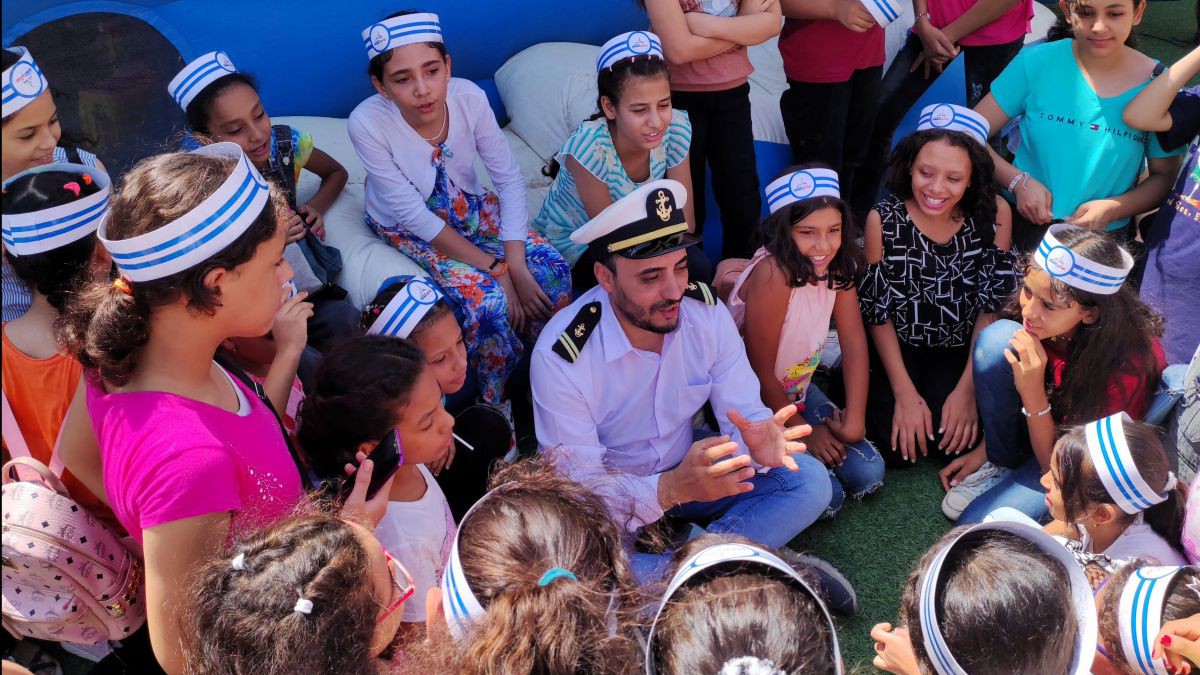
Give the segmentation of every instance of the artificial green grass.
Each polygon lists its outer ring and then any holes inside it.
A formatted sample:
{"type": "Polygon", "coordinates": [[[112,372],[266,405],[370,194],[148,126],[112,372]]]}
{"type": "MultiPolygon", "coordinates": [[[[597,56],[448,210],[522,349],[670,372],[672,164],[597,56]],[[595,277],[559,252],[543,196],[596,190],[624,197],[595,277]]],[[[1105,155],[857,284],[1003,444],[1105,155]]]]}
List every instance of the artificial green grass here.
{"type": "Polygon", "coordinates": [[[922,460],[916,466],[888,472],[881,490],[859,502],[849,497],[842,509],[833,519],[818,522],[791,542],[790,547],[818,556],[836,566],[855,587],[860,603],[859,615],[850,618],[838,617],[839,638],[848,671],[856,667],[869,673],[874,652],[869,633],[873,625],[879,622],[896,623],[902,583],[916,560],[953,525],[940,512],[940,502],[944,494],[937,473],[941,466],[940,461],[922,460]]]}

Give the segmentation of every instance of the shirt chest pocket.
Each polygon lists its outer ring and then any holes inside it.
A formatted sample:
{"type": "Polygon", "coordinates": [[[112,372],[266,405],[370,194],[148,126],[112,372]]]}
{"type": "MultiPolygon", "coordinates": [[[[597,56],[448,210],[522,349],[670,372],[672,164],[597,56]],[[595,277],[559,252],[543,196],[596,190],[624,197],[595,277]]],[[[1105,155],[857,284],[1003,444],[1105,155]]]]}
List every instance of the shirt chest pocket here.
{"type": "Polygon", "coordinates": [[[669,400],[664,403],[676,406],[680,413],[690,417],[704,405],[710,398],[713,382],[709,380],[702,383],[682,386],[678,391],[677,399],[673,401],[669,400]]]}

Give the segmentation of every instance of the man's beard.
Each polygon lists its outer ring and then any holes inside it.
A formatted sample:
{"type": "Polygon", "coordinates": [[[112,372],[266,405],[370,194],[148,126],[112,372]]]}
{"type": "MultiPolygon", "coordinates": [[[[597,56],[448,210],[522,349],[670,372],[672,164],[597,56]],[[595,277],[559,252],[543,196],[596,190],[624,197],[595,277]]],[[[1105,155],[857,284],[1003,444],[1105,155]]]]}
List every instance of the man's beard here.
{"type": "Polygon", "coordinates": [[[658,324],[652,322],[651,317],[654,312],[665,311],[673,308],[679,305],[680,300],[669,300],[656,303],[647,310],[632,303],[618,288],[613,297],[615,301],[614,306],[619,313],[631,324],[640,329],[659,334],[668,334],[673,332],[677,329],[679,321],[678,316],[668,323],[658,324]]]}

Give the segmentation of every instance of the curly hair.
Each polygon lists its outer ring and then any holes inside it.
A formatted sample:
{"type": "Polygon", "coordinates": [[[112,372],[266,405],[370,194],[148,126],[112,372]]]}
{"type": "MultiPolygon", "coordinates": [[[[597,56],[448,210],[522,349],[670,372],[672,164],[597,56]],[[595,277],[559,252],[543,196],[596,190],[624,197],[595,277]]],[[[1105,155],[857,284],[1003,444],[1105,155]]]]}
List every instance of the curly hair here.
{"type": "Polygon", "coordinates": [[[971,172],[966,189],[958,205],[962,215],[980,225],[989,225],[980,229],[986,247],[992,244],[993,231],[991,226],[996,222],[996,188],[994,182],[995,164],[986,147],[975,139],[963,132],[944,129],[930,129],[915,132],[901,140],[897,145],[890,158],[887,180],[887,188],[897,199],[906,200],[914,198],[911,173],[918,154],[924,146],[931,142],[940,141],[961,149],[967,153],[971,166],[971,172]]]}
{"type": "MultiPolygon", "coordinates": [[[[282,194],[272,186],[270,200],[250,226],[236,240],[203,262],[162,278],[130,284],[129,294],[107,282],[87,284],[68,303],[56,326],[59,345],[105,381],[118,385],[126,383],[135,371],[140,350],[149,341],[151,311],[185,298],[189,309],[211,315],[222,305],[219,290],[205,285],[206,276],[215,269],[233,270],[251,260],[260,246],[275,236],[284,202],[282,194]]],[[[184,215],[214,193],[234,170],[236,159],[190,153],[170,153],[143,159],[124,178],[121,188],[112,202],[106,233],[110,240],[121,241],[158,230],[184,215]]]]}

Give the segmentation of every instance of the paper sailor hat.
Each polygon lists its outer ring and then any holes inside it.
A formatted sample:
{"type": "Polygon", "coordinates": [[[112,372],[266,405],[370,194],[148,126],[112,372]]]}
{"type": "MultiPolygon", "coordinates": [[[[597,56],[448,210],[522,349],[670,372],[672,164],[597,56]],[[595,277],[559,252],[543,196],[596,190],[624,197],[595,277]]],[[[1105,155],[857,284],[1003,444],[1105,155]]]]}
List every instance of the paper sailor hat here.
{"type": "Polygon", "coordinates": [[[111,240],[106,237],[105,226],[100,227],[99,237],[123,275],[135,282],[164,278],[197,265],[225,248],[243,234],[268,206],[270,187],[236,143],[222,142],[198,148],[194,153],[238,160],[232,171],[221,186],[206,199],[176,220],[150,232],[127,239],[111,240]]]}
{"type": "Polygon", "coordinates": [[[212,51],[197,58],[186,65],[168,84],[168,92],[185,113],[193,99],[212,83],[221,78],[238,72],[230,58],[223,51],[212,51]]]}
{"type": "Polygon", "coordinates": [[[6,50],[19,56],[17,62],[3,71],[2,102],[2,115],[6,118],[22,109],[49,88],[48,82],[27,49],[23,47],[16,47],[6,50]]]}
{"type": "Polygon", "coordinates": [[[411,44],[431,42],[443,43],[444,41],[438,15],[433,13],[416,13],[385,19],[372,25],[362,31],[363,44],[369,59],[395,48],[411,44]]]}
{"type": "Polygon", "coordinates": [[[1073,662],[1070,675],[1090,675],[1098,637],[1098,622],[1094,600],[1091,588],[1082,568],[1064,545],[1038,527],[1019,522],[995,520],[970,527],[939,551],[920,578],[920,602],[918,614],[922,629],[924,646],[938,675],[967,675],[950,650],[942,634],[937,614],[939,582],[946,559],[967,535],[988,531],[1009,532],[1029,541],[1063,565],[1068,574],[1073,610],[1079,628],[1073,648],[1073,662]]]}
{"type": "Polygon", "coordinates": [[[1114,268],[1089,259],[1073,251],[1062,244],[1057,236],[1076,227],[1068,223],[1059,223],[1050,227],[1034,252],[1034,261],[1052,277],[1072,287],[1102,295],[1110,295],[1118,292],[1134,265],[1134,260],[1128,252],[1121,248],[1121,255],[1124,264],[1122,268],[1114,268]]]}
{"type": "Polygon", "coordinates": [[[1162,623],[1163,607],[1167,593],[1175,576],[1190,567],[1182,566],[1141,567],[1132,573],[1122,590],[1119,606],[1118,624],[1125,660],[1134,673],[1142,675],[1171,675],[1161,660],[1154,659],[1152,654],[1162,623]]]}
{"type": "Polygon", "coordinates": [[[1176,480],[1173,474],[1169,472],[1163,495],[1150,486],[1139,471],[1129,450],[1123,427],[1129,416],[1122,412],[1085,424],[1085,436],[1092,465],[1111,498],[1126,514],[1137,514],[1163,502],[1175,488],[1176,480]]]}
{"type": "Polygon", "coordinates": [[[596,67],[598,72],[608,69],[620,61],[641,56],[651,56],[664,59],[660,38],[654,33],[646,31],[633,31],[620,34],[612,38],[601,47],[597,58],[596,67]]]}
{"type": "Polygon", "coordinates": [[[571,241],[587,245],[597,260],[612,253],[631,259],[645,259],[659,256],[700,243],[700,238],[688,232],[688,225],[683,209],[687,202],[687,191],[681,183],[670,179],[660,179],[646,184],[610,205],[570,235],[571,241]]]}
{"type": "MultiPolygon", "coordinates": [[[[754,571],[779,578],[812,598],[819,608],[831,642],[830,649],[836,661],[836,672],[842,674],[844,670],[836,629],[831,616],[821,597],[793,567],[777,556],[758,547],[740,543],[723,543],[706,547],[683,562],[670,581],[655,614],[647,639],[647,647],[645,653],[645,672],[650,675],[656,672],[656,657],[655,633],[659,619],[674,595],[684,586],[706,571],[719,575],[722,568],[727,571],[752,566],[754,571]]],[[[751,654],[745,657],[747,663],[762,663],[760,659],[751,654]]]]}
{"type": "Polygon", "coordinates": [[[407,338],[435,304],[446,296],[426,277],[413,277],[402,287],[397,292],[383,309],[367,331],[368,334],[407,338]]]}
{"type": "Polygon", "coordinates": [[[885,28],[890,24],[897,20],[904,11],[903,7],[898,0],[860,0],[879,26],[885,28]]]}
{"type": "Polygon", "coordinates": [[[990,126],[986,118],[971,109],[953,104],[941,103],[927,106],[923,109],[918,120],[917,130],[943,129],[965,133],[985,146],[990,133],[990,126]]]}
{"type": "Polygon", "coordinates": [[[39,173],[59,171],[85,175],[100,189],[95,193],[68,203],[29,213],[2,215],[4,247],[14,256],[26,256],[48,252],[79,240],[96,231],[109,213],[111,182],[107,173],[94,167],[64,163],[55,163],[34,168],[15,175],[3,184],[6,188],[20,178],[39,173]]]}
{"type": "Polygon", "coordinates": [[[788,173],[771,182],[766,189],[766,194],[769,212],[773,214],[783,207],[802,200],[822,196],[840,198],[840,187],[838,174],[833,170],[825,168],[808,168],[788,173]]]}

